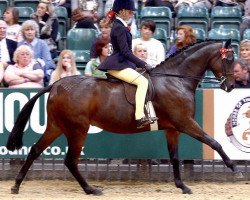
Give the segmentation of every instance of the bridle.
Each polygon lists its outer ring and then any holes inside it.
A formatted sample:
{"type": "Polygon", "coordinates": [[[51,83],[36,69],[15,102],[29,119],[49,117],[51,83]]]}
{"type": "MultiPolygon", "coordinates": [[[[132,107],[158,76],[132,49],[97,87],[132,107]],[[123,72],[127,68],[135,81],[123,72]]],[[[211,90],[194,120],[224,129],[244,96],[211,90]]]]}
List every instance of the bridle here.
{"type": "Polygon", "coordinates": [[[224,84],[224,83],[226,80],[228,76],[228,75],[232,75],[232,73],[228,73],[227,70],[226,66],[226,62],[233,62],[233,59],[228,59],[227,53],[230,52],[234,53],[233,48],[227,49],[222,47],[220,50],[221,57],[222,61],[222,76],[220,78],[220,83],[219,83],[220,85],[224,84]]]}

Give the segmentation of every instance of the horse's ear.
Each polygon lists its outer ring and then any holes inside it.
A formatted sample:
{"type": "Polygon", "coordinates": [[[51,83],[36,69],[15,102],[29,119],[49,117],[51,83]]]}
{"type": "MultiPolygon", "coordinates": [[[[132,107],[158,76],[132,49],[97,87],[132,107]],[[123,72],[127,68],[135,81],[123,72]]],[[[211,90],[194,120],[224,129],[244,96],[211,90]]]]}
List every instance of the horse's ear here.
{"type": "Polygon", "coordinates": [[[229,39],[225,42],[223,42],[223,47],[227,49],[228,48],[231,46],[231,39],[229,39]]]}

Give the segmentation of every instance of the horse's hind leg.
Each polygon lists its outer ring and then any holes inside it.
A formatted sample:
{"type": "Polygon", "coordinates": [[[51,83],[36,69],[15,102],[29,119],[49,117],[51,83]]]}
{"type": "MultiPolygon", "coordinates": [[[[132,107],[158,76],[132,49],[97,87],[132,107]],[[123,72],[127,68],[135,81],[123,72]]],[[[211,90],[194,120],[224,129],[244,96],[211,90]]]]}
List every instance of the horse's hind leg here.
{"type": "Polygon", "coordinates": [[[97,189],[90,186],[83,177],[80,173],[78,167],[78,162],[84,141],[86,137],[87,133],[83,134],[82,131],[75,131],[73,132],[77,134],[71,135],[70,138],[68,138],[68,145],[69,145],[67,154],[65,160],[65,164],[69,170],[78,182],[85,192],[87,194],[101,195],[102,193],[101,191],[97,189]]]}
{"type": "Polygon", "coordinates": [[[171,164],[173,165],[174,179],[176,187],[181,189],[184,195],[185,194],[192,194],[192,192],[190,188],[189,188],[182,182],[179,167],[179,163],[178,150],[179,132],[174,129],[170,129],[166,130],[166,135],[168,147],[170,158],[171,164]]]}
{"type": "Polygon", "coordinates": [[[24,164],[18,174],[15,180],[15,184],[11,189],[11,193],[14,194],[18,194],[20,186],[28,171],[30,167],[36,158],[38,158],[41,153],[58,137],[61,135],[61,132],[57,130],[53,129],[49,129],[47,125],[47,128],[44,134],[43,135],[36,144],[33,145],[24,164]]]}

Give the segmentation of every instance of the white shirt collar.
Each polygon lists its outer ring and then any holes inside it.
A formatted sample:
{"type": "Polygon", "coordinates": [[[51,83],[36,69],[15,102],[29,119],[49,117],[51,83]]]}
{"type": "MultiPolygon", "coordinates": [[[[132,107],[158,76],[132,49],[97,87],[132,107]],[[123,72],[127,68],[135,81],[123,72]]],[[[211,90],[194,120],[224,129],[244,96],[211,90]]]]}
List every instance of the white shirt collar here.
{"type": "Polygon", "coordinates": [[[127,23],[121,18],[117,16],[116,19],[120,20],[126,28],[127,27],[128,27],[127,23]]]}

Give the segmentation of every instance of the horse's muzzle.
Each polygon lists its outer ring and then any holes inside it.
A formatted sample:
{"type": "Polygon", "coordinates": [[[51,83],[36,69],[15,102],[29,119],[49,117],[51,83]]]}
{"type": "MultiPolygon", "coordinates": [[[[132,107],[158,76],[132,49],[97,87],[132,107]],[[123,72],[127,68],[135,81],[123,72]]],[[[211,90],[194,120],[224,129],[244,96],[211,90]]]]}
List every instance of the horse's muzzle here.
{"type": "Polygon", "coordinates": [[[221,89],[229,93],[230,92],[234,89],[234,84],[222,84],[220,87],[221,89]]]}

